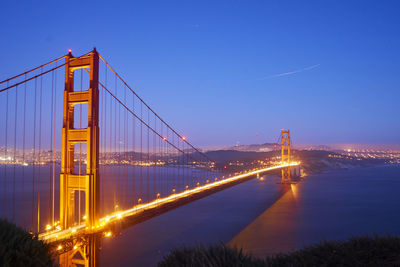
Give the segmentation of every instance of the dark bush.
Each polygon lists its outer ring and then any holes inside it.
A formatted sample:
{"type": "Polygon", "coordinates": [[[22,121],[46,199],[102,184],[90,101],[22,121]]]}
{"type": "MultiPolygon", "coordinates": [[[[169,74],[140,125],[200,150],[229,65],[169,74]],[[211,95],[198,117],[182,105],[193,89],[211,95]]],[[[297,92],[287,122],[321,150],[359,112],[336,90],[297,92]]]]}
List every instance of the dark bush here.
{"type": "Polygon", "coordinates": [[[31,234],[11,223],[3,219],[0,219],[0,266],[9,267],[47,266],[54,266],[54,264],[50,254],[49,246],[31,234]]]}
{"type": "Polygon", "coordinates": [[[311,246],[305,248],[291,253],[283,254],[267,257],[266,262],[266,266],[350,266],[354,267],[361,266],[400,266],[400,241],[399,237],[393,236],[387,236],[383,237],[377,236],[371,237],[366,236],[351,238],[345,241],[324,241],[317,245],[311,246]]]}
{"type": "Polygon", "coordinates": [[[206,248],[200,245],[193,248],[187,248],[175,249],[158,264],[159,267],[175,266],[200,267],[206,266],[211,267],[252,266],[278,267],[307,266],[375,266],[400,266],[400,241],[399,237],[393,236],[387,236],[383,237],[377,236],[372,237],[364,236],[366,237],[351,238],[345,241],[324,241],[317,245],[311,246],[289,253],[269,256],[264,260],[255,258],[250,255],[243,254],[241,250],[228,247],[223,244],[215,245],[206,248]]]}
{"type": "Polygon", "coordinates": [[[249,266],[265,266],[264,261],[242,253],[242,251],[235,248],[228,247],[221,243],[221,244],[211,246],[207,248],[201,245],[199,245],[193,248],[187,248],[175,249],[158,264],[159,267],[182,266],[194,267],[213,266],[227,266],[231,267],[242,266],[244,267],[249,266]]]}

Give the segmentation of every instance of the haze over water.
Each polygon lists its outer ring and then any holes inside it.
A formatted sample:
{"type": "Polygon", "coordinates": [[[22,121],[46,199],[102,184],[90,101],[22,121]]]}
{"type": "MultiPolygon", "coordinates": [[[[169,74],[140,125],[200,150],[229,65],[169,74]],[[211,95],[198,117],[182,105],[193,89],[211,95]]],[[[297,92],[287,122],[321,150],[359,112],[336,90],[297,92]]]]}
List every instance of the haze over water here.
{"type": "Polygon", "coordinates": [[[265,176],[261,179],[255,179],[230,188],[162,215],[123,231],[121,236],[103,241],[101,255],[101,265],[106,267],[116,263],[120,266],[154,266],[171,249],[184,245],[189,246],[199,243],[205,244],[223,242],[233,246],[236,245],[257,256],[263,257],[268,254],[291,251],[323,240],[342,239],[357,235],[378,233],[383,234],[400,234],[398,226],[400,222],[400,205],[398,194],[400,187],[400,166],[385,166],[331,171],[306,177],[304,181],[295,185],[283,185],[275,183],[281,178],[271,175],[265,176]]]}

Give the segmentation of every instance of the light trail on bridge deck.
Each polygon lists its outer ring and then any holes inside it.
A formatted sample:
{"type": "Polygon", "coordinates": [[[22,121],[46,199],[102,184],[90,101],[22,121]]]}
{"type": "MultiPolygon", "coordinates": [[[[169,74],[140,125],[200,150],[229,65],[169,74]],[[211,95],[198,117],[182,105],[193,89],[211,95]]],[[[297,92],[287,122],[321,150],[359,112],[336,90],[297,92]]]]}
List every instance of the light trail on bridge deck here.
{"type": "MultiPolygon", "coordinates": [[[[110,224],[120,221],[125,218],[133,216],[145,211],[159,207],[167,203],[169,203],[186,198],[195,194],[222,186],[248,177],[266,172],[291,166],[297,166],[301,164],[298,162],[292,162],[289,164],[283,164],[248,172],[203,185],[178,193],[154,200],[148,203],[136,205],[130,209],[113,213],[100,219],[97,225],[92,227],[92,229],[88,229],[85,223],[66,229],[60,229],[40,234],[38,239],[51,243],[73,238],[79,236],[97,233],[105,231],[110,224]]],[[[109,234],[105,236],[111,236],[109,234]]]]}

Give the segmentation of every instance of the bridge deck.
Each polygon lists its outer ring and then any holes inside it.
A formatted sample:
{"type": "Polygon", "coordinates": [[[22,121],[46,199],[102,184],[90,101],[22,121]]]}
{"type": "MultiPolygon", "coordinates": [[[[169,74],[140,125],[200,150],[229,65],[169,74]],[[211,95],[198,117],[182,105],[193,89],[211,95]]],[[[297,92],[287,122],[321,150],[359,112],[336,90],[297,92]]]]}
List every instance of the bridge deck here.
{"type": "Polygon", "coordinates": [[[251,179],[256,175],[290,166],[296,166],[300,163],[293,162],[295,163],[279,165],[248,172],[210,183],[163,198],[157,199],[151,202],[134,206],[133,208],[111,214],[100,219],[98,224],[90,229],[84,223],[67,229],[56,230],[40,234],[39,238],[49,243],[71,243],[70,240],[87,235],[110,231],[115,228],[122,229],[144,221],[176,208],[224,189],[251,179]]]}

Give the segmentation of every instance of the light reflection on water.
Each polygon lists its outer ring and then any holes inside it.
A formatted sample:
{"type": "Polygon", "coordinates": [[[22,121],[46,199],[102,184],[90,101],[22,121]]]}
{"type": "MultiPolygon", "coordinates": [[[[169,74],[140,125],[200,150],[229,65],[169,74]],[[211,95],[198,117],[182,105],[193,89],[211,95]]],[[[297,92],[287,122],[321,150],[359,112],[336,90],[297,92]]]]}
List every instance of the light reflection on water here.
{"type": "Polygon", "coordinates": [[[243,247],[245,251],[260,257],[270,254],[281,252],[288,252],[295,249],[299,249],[307,245],[316,244],[323,240],[342,240],[354,236],[369,234],[395,234],[400,235],[400,230],[398,226],[400,222],[400,198],[397,194],[400,190],[400,166],[381,166],[379,167],[363,168],[335,171],[311,176],[299,184],[292,186],[292,190],[288,191],[275,203],[254,221],[234,237],[228,244],[243,247]]]}
{"type": "Polygon", "coordinates": [[[298,244],[298,238],[296,230],[297,219],[300,207],[298,202],[299,194],[299,188],[302,184],[293,184],[289,185],[281,185],[287,188],[287,191],[271,206],[244,229],[228,243],[231,246],[235,246],[239,248],[243,248],[245,252],[251,252],[253,255],[262,257],[265,255],[265,251],[267,248],[269,253],[277,253],[290,250],[298,244]],[[270,244],[274,244],[271,248],[270,244]]]}

